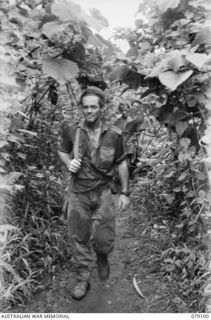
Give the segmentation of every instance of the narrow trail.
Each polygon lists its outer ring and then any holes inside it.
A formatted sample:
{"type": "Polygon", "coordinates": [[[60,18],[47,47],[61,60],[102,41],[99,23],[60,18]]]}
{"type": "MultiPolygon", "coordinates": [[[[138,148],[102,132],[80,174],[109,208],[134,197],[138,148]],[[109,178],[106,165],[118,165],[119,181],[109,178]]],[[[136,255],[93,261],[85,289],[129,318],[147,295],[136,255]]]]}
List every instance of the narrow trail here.
{"type": "MultiPolygon", "coordinates": [[[[49,288],[34,296],[33,300],[23,307],[18,306],[6,312],[55,313],[145,313],[154,312],[158,313],[165,312],[172,312],[168,308],[168,291],[165,284],[157,271],[156,263],[153,259],[148,236],[137,232],[131,216],[135,212],[129,209],[129,212],[121,212],[117,218],[116,233],[116,243],[115,248],[110,258],[111,271],[109,280],[104,284],[98,280],[96,266],[94,266],[90,283],[91,288],[86,296],[83,300],[79,301],[72,299],[70,294],[72,279],[67,265],[59,269],[56,273],[54,280],[49,288]],[[136,273],[142,293],[146,296],[148,302],[140,296],[135,290],[133,286],[133,277],[136,273]]],[[[144,221],[142,227],[145,228],[144,221]]]]}

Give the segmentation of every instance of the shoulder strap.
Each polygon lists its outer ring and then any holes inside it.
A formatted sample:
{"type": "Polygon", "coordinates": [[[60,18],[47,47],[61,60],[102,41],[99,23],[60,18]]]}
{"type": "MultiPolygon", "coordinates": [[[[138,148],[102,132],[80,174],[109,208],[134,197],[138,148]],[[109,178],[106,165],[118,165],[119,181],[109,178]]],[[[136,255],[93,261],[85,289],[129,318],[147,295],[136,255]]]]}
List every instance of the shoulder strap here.
{"type": "Polygon", "coordinates": [[[78,160],[79,156],[79,145],[80,133],[81,129],[79,126],[76,128],[75,137],[74,145],[73,149],[74,159],[78,160]]]}

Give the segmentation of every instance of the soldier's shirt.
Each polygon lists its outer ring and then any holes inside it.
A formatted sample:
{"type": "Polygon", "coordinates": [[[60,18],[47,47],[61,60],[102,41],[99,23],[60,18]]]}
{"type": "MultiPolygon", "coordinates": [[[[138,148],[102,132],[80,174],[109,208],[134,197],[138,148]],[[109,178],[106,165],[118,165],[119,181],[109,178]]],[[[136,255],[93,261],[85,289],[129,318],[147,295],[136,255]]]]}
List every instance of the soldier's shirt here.
{"type": "Polygon", "coordinates": [[[127,131],[126,127],[128,123],[130,123],[133,119],[129,116],[128,115],[126,119],[124,119],[121,117],[114,122],[114,126],[115,126],[121,129],[122,131],[123,139],[123,143],[124,149],[127,154],[128,155],[133,154],[134,150],[134,141],[133,143],[134,138],[130,139],[127,138],[127,131]],[[130,141],[131,140],[133,141],[130,141]]]}
{"type": "Polygon", "coordinates": [[[128,115],[126,119],[124,119],[121,117],[117,119],[114,123],[114,127],[115,126],[121,129],[124,135],[126,126],[130,121],[134,120],[129,116],[128,115]]]}
{"type": "Polygon", "coordinates": [[[68,126],[64,129],[59,150],[68,154],[72,154],[76,130],[78,126],[82,129],[80,130],[79,149],[79,156],[82,161],[80,170],[72,176],[70,189],[74,192],[86,192],[94,189],[99,186],[109,184],[113,178],[116,166],[127,157],[124,151],[122,135],[120,129],[114,126],[110,126],[102,122],[101,125],[101,130],[98,141],[92,144],[89,138],[88,129],[87,130],[84,120],[76,124],[68,126]]]}

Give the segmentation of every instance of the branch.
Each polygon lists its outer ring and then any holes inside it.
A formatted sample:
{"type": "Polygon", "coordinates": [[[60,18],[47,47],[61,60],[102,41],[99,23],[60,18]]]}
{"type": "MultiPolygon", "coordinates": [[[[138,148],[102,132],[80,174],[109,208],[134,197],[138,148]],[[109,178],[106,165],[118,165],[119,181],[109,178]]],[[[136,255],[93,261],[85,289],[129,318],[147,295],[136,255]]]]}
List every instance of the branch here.
{"type": "Polygon", "coordinates": [[[203,204],[198,213],[194,221],[194,223],[197,221],[205,206],[204,204],[203,204]]]}
{"type": "MultiPolygon", "coordinates": [[[[67,90],[70,100],[72,100],[72,95],[70,91],[69,82],[65,83],[67,90]]],[[[73,118],[73,107],[71,104],[71,112],[73,118]]]]}
{"type": "Polygon", "coordinates": [[[133,285],[135,289],[142,298],[144,298],[147,303],[148,303],[148,301],[146,297],[145,297],[141,291],[139,285],[138,287],[138,283],[136,279],[136,275],[134,275],[133,280],[133,285]]]}
{"type": "Polygon", "coordinates": [[[202,116],[203,119],[207,127],[209,126],[207,121],[201,109],[200,105],[198,105],[198,107],[202,116]]]}
{"type": "Polygon", "coordinates": [[[72,87],[71,83],[69,81],[69,86],[71,90],[73,96],[77,105],[80,103],[78,102],[76,96],[72,87]]]}
{"type": "MultiPolygon", "coordinates": [[[[62,51],[62,53],[60,53],[53,57],[54,58],[56,58],[62,55],[69,50],[71,46],[73,43],[74,38],[75,34],[74,32],[72,36],[72,37],[68,46],[65,50],[62,51]]],[[[58,45],[57,47],[59,47],[58,45]]]]}
{"type": "Polygon", "coordinates": [[[40,98],[37,103],[39,104],[44,97],[47,93],[49,90],[49,86],[47,89],[40,98]]]}
{"type": "MultiPolygon", "coordinates": [[[[25,102],[27,99],[31,97],[31,94],[27,96],[27,97],[20,101],[21,104],[25,102]]],[[[42,89],[48,85],[49,84],[46,84],[44,85],[39,89],[42,89]]]]}
{"type": "Polygon", "coordinates": [[[155,134],[152,138],[148,143],[146,147],[143,151],[141,155],[143,155],[143,154],[147,149],[149,145],[150,145],[154,138],[155,137],[156,137],[162,126],[162,123],[160,126],[155,133],[155,134]]]}
{"type": "Polygon", "coordinates": [[[31,97],[31,94],[27,96],[27,97],[20,101],[21,104],[25,102],[27,99],[31,97]]]}

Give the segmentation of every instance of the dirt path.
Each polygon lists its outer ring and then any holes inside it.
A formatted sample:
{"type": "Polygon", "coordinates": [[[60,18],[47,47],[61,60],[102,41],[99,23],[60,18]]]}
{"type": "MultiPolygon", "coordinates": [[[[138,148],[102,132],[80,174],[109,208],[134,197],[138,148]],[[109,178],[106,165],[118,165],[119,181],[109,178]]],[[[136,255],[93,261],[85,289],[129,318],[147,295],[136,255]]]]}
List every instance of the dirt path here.
{"type": "Polygon", "coordinates": [[[168,290],[157,272],[156,262],[150,248],[149,239],[136,230],[131,220],[131,214],[124,212],[117,218],[117,230],[116,246],[110,258],[111,270],[110,278],[104,285],[98,280],[96,267],[94,265],[91,281],[91,288],[86,297],[81,301],[77,301],[71,298],[70,291],[70,282],[71,284],[70,274],[67,266],[57,272],[51,287],[36,295],[33,300],[24,307],[16,307],[8,312],[28,312],[45,313],[49,312],[82,313],[136,313],[159,312],[172,312],[168,308],[168,290]],[[141,298],[135,290],[133,286],[133,277],[135,273],[140,283],[139,285],[142,291],[147,298],[148,302],[141,298]]]}

